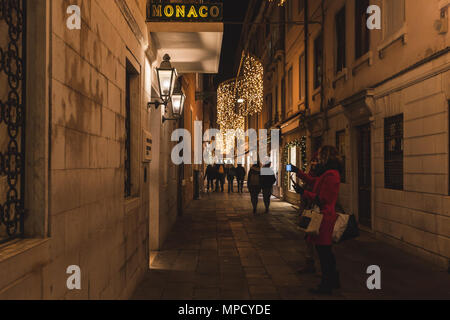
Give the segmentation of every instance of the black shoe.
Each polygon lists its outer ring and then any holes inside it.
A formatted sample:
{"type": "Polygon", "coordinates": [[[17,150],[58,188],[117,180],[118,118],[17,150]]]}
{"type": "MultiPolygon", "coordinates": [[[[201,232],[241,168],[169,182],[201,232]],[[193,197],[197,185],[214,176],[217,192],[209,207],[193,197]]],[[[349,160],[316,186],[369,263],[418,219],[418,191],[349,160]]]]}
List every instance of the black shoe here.
{"type": "Polygon", "coordinates": [[[313,261],[312,263],[308,262],[307,262],[305,266],[300,269],[297,270],[298,273],[303,274],[312,274],[316,273],[316,269],[313,261]]]}
{"type": "Polygon", "coordinates": [[[313,294],[324,295],[331,295],[332,293],[332,288],[331,288],[327,286],[320,285],[316,288],[309,289],[309,292],[313,294]]]}
{"type": "Polygon", "coordinates": [[[340,289],[341,287],[339,272],[336,272],[335,276],[332,280],[331,283],[332,281],[332,289],[340,289]]]}

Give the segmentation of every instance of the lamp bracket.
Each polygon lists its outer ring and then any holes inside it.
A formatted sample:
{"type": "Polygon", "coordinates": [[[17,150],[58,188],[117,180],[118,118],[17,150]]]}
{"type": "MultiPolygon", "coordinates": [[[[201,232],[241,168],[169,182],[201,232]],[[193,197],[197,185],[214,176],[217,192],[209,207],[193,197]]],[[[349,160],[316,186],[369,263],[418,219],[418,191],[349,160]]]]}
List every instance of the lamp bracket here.
{"type": "Polygon", "coordinates": [[[148,102],[147,106],[149,110],[150,109],[152,105],[153,107],[154,105],[155,109],[157,109],[162,105],[166,107],[167,107],[167,102],[156,101],[152,102],[148,102]]]}
{"type": "Polygon", "coordinates": [[[162,122],[164,123],[166,121],[177,121],[181,118],[166,118],[164,115],[162,118],[162,122]]]}

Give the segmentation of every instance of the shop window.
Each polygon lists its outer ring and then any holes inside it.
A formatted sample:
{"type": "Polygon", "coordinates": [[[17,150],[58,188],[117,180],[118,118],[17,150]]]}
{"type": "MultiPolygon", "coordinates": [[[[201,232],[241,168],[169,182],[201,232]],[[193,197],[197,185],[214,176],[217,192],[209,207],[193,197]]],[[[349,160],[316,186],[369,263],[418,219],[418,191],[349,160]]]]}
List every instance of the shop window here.
{"type": "Polygon", "coordinates": [[[346,145],[345,141],[346,139],[345,130],[341,130],[343,131],[336,132],[336,147],[338,151],[341,158],[342,165],[341,178],[341,182],[344,183],[346,182],[346,153],[345,155],[346,145]]]}
{"type": "Polygon", "coordinates": [[[345,5],[336,15],[335,19],[336,27],[336,73],[341,72],[346,66],[346,10],[345,5]]]}
{"type": "Polygon", "coordinates": [[[370,43],[370,31],[367,27],[367,20],[368,18],[367,9],[369,6],[369,0],[356,0],[355,3],[355,58],[357,59],[361,57],[369,51],[370,43]]]}
{"type": "Polygon", "coordinates": [[[322,33],[315,39],[314,44],[314,89],[316,89],[320,87],[322,83],[323,63],[323,37],[322,33]]]}
{"type": "Polygon", "coordinates": [[[404,143],[403,120],[403,114],[402,114],[384,119],[384,140],[385,146],[384,150],[385,166],[385,188],[390,189],[403,190],[403,149],[404,143]]]}
{"type": "MultiPolygon", "coordinates": [[[[290,146],[288,153],[289,163],[295,166],[297,166],[297,148],[296,146],[292,146],[291,148],[290,146]]],[[[294,185],[292,181],[293,179],[295,182],[296,176],[296,174],[291,172],[289,174],[289,181],[288,183],[290,192],[295,192],[294,185]]]]}

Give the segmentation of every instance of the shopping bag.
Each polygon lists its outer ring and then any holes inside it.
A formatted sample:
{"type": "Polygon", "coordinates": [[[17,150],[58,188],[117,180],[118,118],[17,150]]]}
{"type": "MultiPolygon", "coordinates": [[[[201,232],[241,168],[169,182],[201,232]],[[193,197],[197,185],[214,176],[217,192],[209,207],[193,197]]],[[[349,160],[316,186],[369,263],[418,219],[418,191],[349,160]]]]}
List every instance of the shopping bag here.
{"type": "Polygon", "coordinates": [[[350,215],[342,213],[337,213],[337,218],[333,231],[332,237],[334,242],[338,243],[341,239],[347,228],[348,222],[350,218],[350,215]]]}
{"type": "Polygon", "coordinates": [[[300,218],[299,224],[299,228],[307,234],[310,235],[319,235],[319,232],[323,216],[320,211],[320,208],[316,206],[312,209],[308,210],[305,210],[300,218]]]}

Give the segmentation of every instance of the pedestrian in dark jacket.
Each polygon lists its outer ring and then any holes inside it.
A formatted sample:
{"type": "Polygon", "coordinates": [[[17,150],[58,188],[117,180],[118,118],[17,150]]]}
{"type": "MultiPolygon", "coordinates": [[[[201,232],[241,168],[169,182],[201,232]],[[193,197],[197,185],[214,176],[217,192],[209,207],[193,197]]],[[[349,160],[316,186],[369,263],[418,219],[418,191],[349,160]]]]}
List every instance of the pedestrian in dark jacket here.
{"type": "Polygon", "coordinates": [[[296,188],[298,193],[310,201],[316,202],[319,206],[323,217],[318,236],[308,236],[308,240],[315,245],[319,257],[322,274],[322,281],[316,289],[311,289],[310,292],[317,294],[331,294],[333,289],[338,289],[340,286],[339,274],[337,270],[335,257],[332,251],[332,235],[337,216],[335,209],[336,202],[337,202],[340,184],[340,173],[342,169],[337,150],[334,146],[325,146],[320,148],[318,157],[319,161],[316,172],[319,177],[314,187],[313,191],[309,191],[299,186],[296,188]]]}
{"type": "Polygon", "coordinates": [[[238,193],[243,193],[243,185],[246,173],[246,171],[242,164],[238,164],[238,165],[235,171],[236,171],[236,176],[238,187],[238,193]]]}
{"type": "Polygon", "coordinates": [[[273,191],[273,186],[276,181],[276,179],[275,175],[273,171],[270,167],[271,166],[271,162],[266,163],[266,164],[261,171],[261,180],[260,178],[264,202],[266,211],[265,210],[265,214],[269,212],[270,203],[270,199],[272,195],[273,191]]]}
{"type": "Polygon", "coordinates": [[[234,192],[233,189],[234,179],[236,175],[236,170],[233,164],[228,167],[227,173],[228,189],[228,193],[232,193],[234,192]]]}
{"type": "Polygon", "coordinates": [[[214,188],[214,180],[216,176],[216,174],[215,167],[211,165],[208,165],[206,169],[205,177],[207,180],[207,189],[208,193],[211,187],[211,192],[214,188]]]}
{"type": "Polygon", "coordinates": [[[224,164],[216,164],[215,169],[216,167],[216,192],[219,192],[219,184],[220,186],[220,191],[222,192],[224,191],[225,173],[225,169],[224,164]]]}
{"type": "Polygon", "coordinates": [[[247,186],[250,193],[252,205],[253,207],[253,212],[255,215],[257,211],[258,197],[261,190],[261,186],[260,175],[261,171],[259,161],[257,164],[253,164],[248,173],[247,186]]]}

